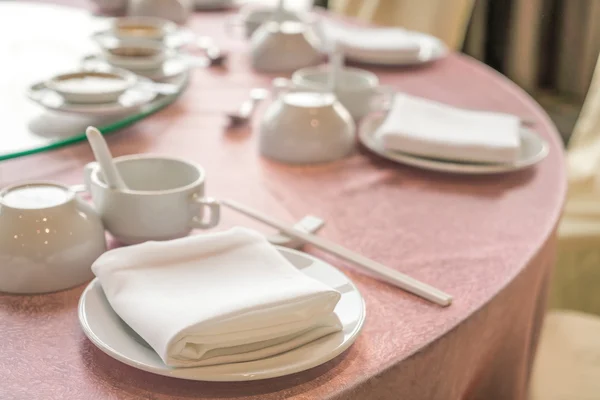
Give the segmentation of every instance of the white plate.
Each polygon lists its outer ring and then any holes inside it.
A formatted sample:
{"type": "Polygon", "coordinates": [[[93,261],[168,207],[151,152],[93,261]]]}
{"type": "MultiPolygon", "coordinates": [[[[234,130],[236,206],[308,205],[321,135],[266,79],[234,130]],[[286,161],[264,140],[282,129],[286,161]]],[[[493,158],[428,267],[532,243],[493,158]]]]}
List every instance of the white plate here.
{"type": "MultiPolygon", "coordinates": [[[[190,68],[194,66],[185,56],[179,55],[173,55],[166,60],[161,66],[160,68],[154,69],[129,69],[129,71],[152,80],[159,81],[175,78],[187,72],[190,68]]],[[[89,65],[94,66],[111,66],[101,55],[89,55],[83,58],[83,63],[84,68],[89,65]]]]}
{"type": "Polygon", "coordinates": [[[133,111],[149,103],[158,96],[155,92],[143,86],[137,87],[133,87],[120,96],[117,102],[109,103],[87,104],[68,103],[56,92],[47,88],[43,82],[40,82],[30,86],[27,95],[30,99],[47,109],[60,112],[90,115],[108,115],[126,113],[133,111]]]}
{"type": "Polygon", "coordinates": [[[405,54],[389,52],[390,53],[365,51],[363,52],[348,50],[345,55],[346,59],[354,62],[374,65],[391,66],[413,66],[432,62],[443,58],[448,54],[448,50],[446,46],[442,41],[435,37],[419,33],[414,34],[419,36],[420,47],[420,51],[417,57],[409,56],[405,54]]]}
{"type": "Polygon", "coordinates": [[[119,318],[108,303],[98,279],[94,279],[83,292],[79,302],[78,312],[80,323],[85,334],[98,348],[110,356],[133,367],[153,373],[183,379],[209,381],[245,381],[271,378],[299,372],[321,365],[342,353],[356,340],[363,326],[366,314],[364,300],[355,285],[339,270],[319,259],[298,251],[278,247],[279,251],[297,268],[307,275],[316,279],[339,291],[343,296],[334,311],[338,316],[343,325],[343,331],[329,335],[298,348],[269,358],[248,362],[201,367],[181,368],[171,368],[166,366],[152,348],[119,318]]]}
{"type": "Polygon", "coordinates": [[[371,114],[362,121],[359,128],[359,139],[363,145],[375,153],[383,157],[396,162],[420,168],[430,170],[463,174],[495,174],[516,171],[529,167],[543,160],[549,152],[549,145],[534,131],[523,126],[520,131],[521,139],[521,147],[519,156],[516,162],[508,164],[463,163],[455,161],[441,160],[421,157],[405,153],[386,150],[375,136],[377,129],[385,118],[385,114],[371,114]]]}

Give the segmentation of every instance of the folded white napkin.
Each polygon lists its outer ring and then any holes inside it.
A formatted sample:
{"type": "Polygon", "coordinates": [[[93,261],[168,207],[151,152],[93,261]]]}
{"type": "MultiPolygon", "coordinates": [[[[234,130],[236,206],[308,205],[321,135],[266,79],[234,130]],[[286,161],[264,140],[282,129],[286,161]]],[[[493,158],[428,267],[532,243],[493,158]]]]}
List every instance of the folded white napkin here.
{"type": "Polygon", "coordinates": [[[402,94],[396,94],[392,107],[387,117],[377,131],[376,136],[387,150],[398,151],[431,158],[471,162],[498,163],[510,163],[517,160],[520,147],[520,119],[512,115],[492,112],[465,110],[425,99],[402,94]]]}
{"type": "Polygon", "coordinates": [[[260,233],[244,228],[235,228],[225,232],[195,236],[164,242],[150,242],[110,251],[102,255],[91,268],[100,281],[106,297],[117,314],[154,349],[166,364],[173,367],[210,365],[249,361],[272,356],[298,347],[341,329],[341,323],[333,311],[341,296],[338,292],[298,271],[260,233]]]}
{"type": "Polygon", "coordinates": [[[424,35],[420,33],[409,31],[399,28],[389,28],[361,27],[353,26],[323,19],[320,22],[321,33],[324,39],[326,50],[330,51],[332,47],[335,43],[342,48],[348,57],[364,57],[384,58],[392,56],[397,59],[400,56],[408,58],[416,58],[420,52],[424,35]]]}

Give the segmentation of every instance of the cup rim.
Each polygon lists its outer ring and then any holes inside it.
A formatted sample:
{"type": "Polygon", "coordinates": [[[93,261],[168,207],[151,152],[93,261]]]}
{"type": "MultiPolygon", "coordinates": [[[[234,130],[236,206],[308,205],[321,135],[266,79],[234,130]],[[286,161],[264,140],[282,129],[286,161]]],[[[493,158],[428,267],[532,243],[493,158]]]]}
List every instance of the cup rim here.
{"type": "MultiPolygon", "coordinates": [[[[311,82],[306,82],[305,80],[307,75],[320,75],[328,73],[327,66],[324,65],[320,66],[303,68],[296,71],[292,74],[291,83],[305,86],[312,87],[316,90],[322,90],[322,86],[311,82]]],[[[347,72],[365,77],[368,84],[368,86],[347,86],[340,89],[344,91],[358,91],[364,89],[370,89],[377,88],[380,84],[379,79],[376,74],[364,69],[353,67],[344,67],[343,70],[347,72]]]]}
{"type": "Polygon", "coordinates": [[[167,19],[157,17],[143,16],[124,16],[114,18],[111,22],[110,30],[116,34],[118,33],[118,28],[128,23],[135,24],[143,24],[154,27],[160,30],[160,34],[147,36],[150,38],[160,38],[177,31],[177,25],[173,22],[167,19]]]}
{"type": "Polygon", "coordinates": [[[128,71],[111,67],[112,68],[100,69],[83,69],[62,73],[56,74],[45,82],[46,87],[62,95],[71,95],[100,96],[124,92],[136,84],[138,78],[134,74],[128,71]],[[83,76],[84,75],[97,75],[112,76],[118,79],[122,80],[122,85],[118,88],[108,91],[101,91],[79,92],[68,90],[59,87],[59,82],[64,79],[69,79],[69,77],[83,76]]]}
{"type": "Polygon", "coordinates": [[[71,187],[55,181],[47,180],[35,180],[31,181],[28,181],[12,184],[0,190],[0,206],[12,210],[23,210],[27,211],[48,210],[60,207],[72,201],[75,197],[75,193],[71,187]],[[3,199],[6,194],[15,189],[23,187],[32,186],[34,185],[53,186],[64,190],[66,194],[65,197],[65,201],[55,205],[36,208],[30,208],[16,207],[6,204],[3,199]]]}
{"type": "Polygon", "coordinates": [[[100,187],[105,190],[107,190],[124,193],[132,195],[145,196],[154,196],[158,194],[162,195],[179,193],[191,189],[200,184],[204,183],[206,174],[204,168],[192,161],[177,157],[165,156],[154,154],[135,154],[116,157],[114,159],[115,163],[116,163],[140,160],[165,160],[178,162],[192,167],[198,171],[198,177],[192,182],[186,185],[175,188],[158,190],[148,190],[120,189],[118,190],[109,188],[98,176],[100,168],[98,164],[94,165],[90,175],[91,183],[100,187]]]}

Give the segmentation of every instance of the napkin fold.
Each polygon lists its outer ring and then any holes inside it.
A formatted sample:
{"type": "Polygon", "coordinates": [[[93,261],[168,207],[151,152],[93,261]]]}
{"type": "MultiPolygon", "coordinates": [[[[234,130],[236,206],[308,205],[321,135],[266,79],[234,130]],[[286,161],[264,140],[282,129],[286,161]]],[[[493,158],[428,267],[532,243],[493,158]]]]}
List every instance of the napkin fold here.
{"type": "Polygon", "coordinates": [[[399,93],[395,95],[392,107],[388,115],[376,133],[376,136],[386,150],[403,152],[425,157],[466,162],[499,163],[512,163],[518,159],[520,147],[520,119],[514,115],[492,112],[465,110],[429,100],[399,93]]]}
{"type": "Polygon", "coordinates": [[[248,361],[264,358],[290,350],[342,329],[341,323],[333,311],[341,296],[338,292],[300,272],[258,232],[238,227],[224,232],[195,236],[164,242],[148,242],[138,245],[112,250],[102,255],[92,266],[92,270],[99,279],[107,299],[116,313],[156,351],[166,365],[174,367],[203,366],[248,361]]]}
{"type": "Polygon", "coordinates": [[[425,35],[417,32],[408,31],[401,28],[395,28],[359,27],[323,19],[320,22],[320,28],[324,41],[326,50],[330,51],[333,47],[336,44],[342,48],[348,57],[373,58],[374,63],[378,59],[389,57],[413,59],[418,57],[422,44],[422,40],[425,35]]]}

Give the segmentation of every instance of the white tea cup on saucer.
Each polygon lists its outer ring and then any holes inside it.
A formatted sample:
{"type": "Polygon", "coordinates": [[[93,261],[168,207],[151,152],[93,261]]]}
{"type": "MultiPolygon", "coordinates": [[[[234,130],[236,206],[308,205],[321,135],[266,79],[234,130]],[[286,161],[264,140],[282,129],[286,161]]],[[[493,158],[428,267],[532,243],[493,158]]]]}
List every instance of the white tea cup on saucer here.
{"type": "Polygon", "coordinates": [[[59,94],[66,102],[87,104],[98,103],[107,103],[116,102],[120,96],[137,84],[137,76],[127,71],[109,68],[91,70],[81,70],[57,75],[44,82],[45,87],[59,94]]]}
{"type": "Polygon", "coordinates": [[[213,200],[205,197],[205,173],[203,168],[191,162],[175,158],[138,154],[114,158],[115,164],[127,187],[122,190],[110,189],[104,180],[99,165],[95,162],[89,163],[84,170],[84,178],[86,189],[91,195],[94,204],[102,218],[105,228],[120,242],[126,244],[134,244],[152,240],[168,240],[185,236],[194,228],[208,229],[217,225],[220,218],[219,204],[213,200]]]}
{"type": "Polygon", "coordinates": [[[259,148],[262,155],[281,162],[293,164],[309,164],[333,161],[346,156],[351,152],[355,144],[355,124],[350,114],[336,98],[334,94],[328,92],[308,91],[291,91],[283,90],[266,110],[262,118],[260,125],[259,148]]]}
{"type": "Polygon", "coordinates": [[[273,22],[264,23],[252,36],[250,45],[251,49],[251,64],[255,70],[263,72],[290,72],[300,68],[311,66],[319,63],[324,58],[320,50],[320,39],[315,32],[306,23],[295,21],[273,22]]]}
{"type": "Polygon", "coordinates": [[[136,71],[160,68],[167,59],[175,55],[174,51],[161,43],[151,41],[143,42],[125,39],[114,43],[105,43],[101,44],[102,56],[108,63],[116,67],[136,71]]]}
{"type": "MultiPolygon", "coordinates": [[[[336,96],[339,100],[347,109],[355,120],[359,120],[371,112],[376,110],[378,104],[388,104],[392,101],[395,90],[390,87],[380,85],[378,77],[373,73],[362,69],[345,67],[340,69],[336,72],[337,76],[333,90],[336,96]]],[[[330,72],[328,66],[320,66],[318,67],[304,68],[294,72],[290,83],[295,90],[314,90],[312,91],[325,90],[330,84],[330,72]]]]}
{"type": "Polygon", "coordinates": [[[169,35],[173,34],[178,30],[178,26],[173,22],[166,19],[154,17],[132,16],[126,17],[114,18],[106,32],[112,36],[119,39],[129,39],[162,41],[169,35]]]}

